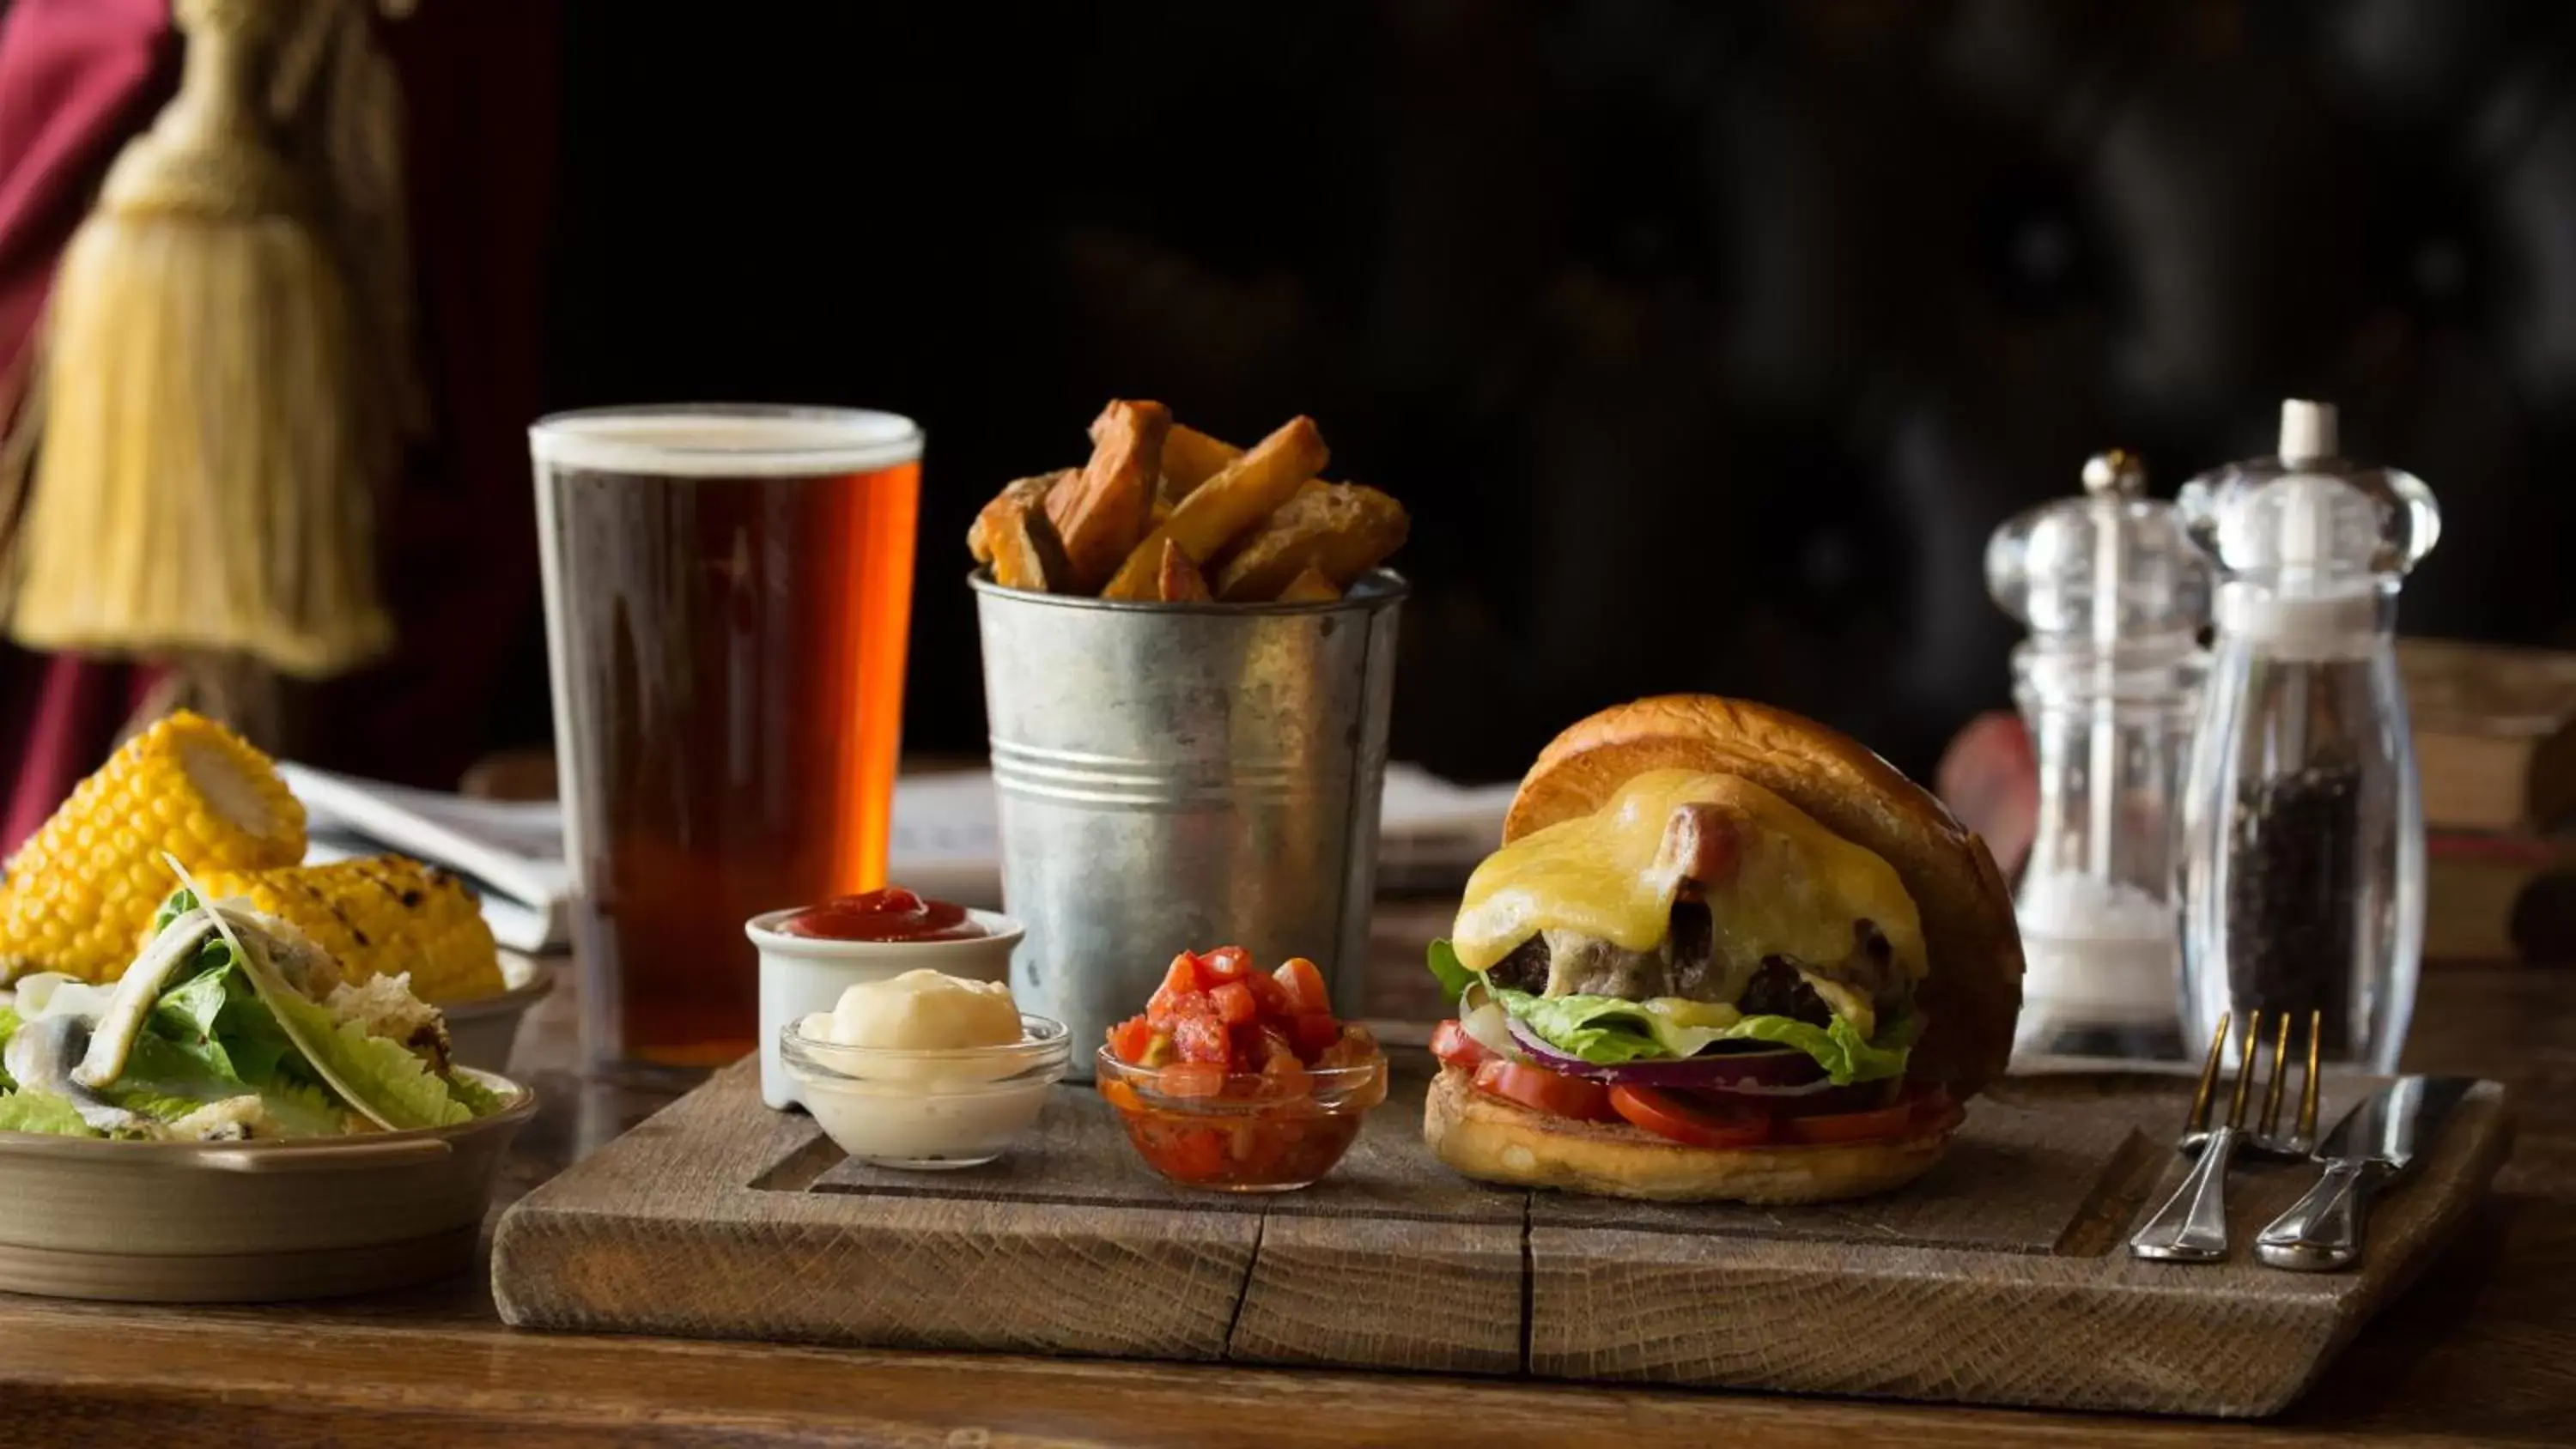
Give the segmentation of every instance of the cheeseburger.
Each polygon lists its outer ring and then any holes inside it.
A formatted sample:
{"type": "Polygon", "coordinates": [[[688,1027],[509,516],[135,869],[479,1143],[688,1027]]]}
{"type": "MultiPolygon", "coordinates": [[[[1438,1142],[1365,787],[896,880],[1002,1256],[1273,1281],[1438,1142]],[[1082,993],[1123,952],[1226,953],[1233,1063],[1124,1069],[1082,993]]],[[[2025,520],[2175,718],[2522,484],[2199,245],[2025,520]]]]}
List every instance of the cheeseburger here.
{"type": "Polygon", "coordinates": [[[1781,710],[1710,696],[1663,696],[1614,708],[1573,725],[1546,748],[1524,778],[1506,816],[1503,846],[1473,873],[1451,937],[1431,946],[1431,966],[1460,1005],[1433,1040],[1442,1067],[1426,1102],[1425,1138],[1444,1163],[1475,1179],[1648,1199],[1807,1203],[1879,1192],[1912,1180],[1937,1161],[1969,1098],[2005,1064],[2019,1003],[2022,958],[2008,891],[1984,845],[1928,794],[1851,739],[1781,710]]]}

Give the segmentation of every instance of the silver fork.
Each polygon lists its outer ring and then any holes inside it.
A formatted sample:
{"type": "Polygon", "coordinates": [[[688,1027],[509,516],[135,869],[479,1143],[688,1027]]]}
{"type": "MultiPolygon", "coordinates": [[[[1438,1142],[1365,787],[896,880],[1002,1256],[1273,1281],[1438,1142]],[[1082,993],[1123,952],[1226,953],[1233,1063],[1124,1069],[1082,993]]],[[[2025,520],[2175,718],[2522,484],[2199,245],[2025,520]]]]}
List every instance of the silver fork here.
{"type": "Polygon", "coordinates": [[[2228,1040],[2230,1016],[2222,1015],[2213,1034],[2178,1147],[2185,1152],[2198,1151],[2198,1161],[2171,1197],[2129,1241],[2133,1256],[2157,1261],[2206,1262],[2223,1260],[2229,1247],[2224,1192],[2226,1173],[2239,1146],[2270,1156],[2306,1156],[2315,1139],[2318,1085],[2316,1066],[2318,1013],[2310,1016],[2300,1113],[2290,1134],[2279,1131],[2293,1017],[2282,1014],[2273,1044],[2271,1070],[2257,1132],[2245,1130],[2251,1087],[2257,1068],[2264,1012],[2258,1008],[2247,1016],[2226,1122],[2212,1128],[2213,1099],[2228,1040]]]}

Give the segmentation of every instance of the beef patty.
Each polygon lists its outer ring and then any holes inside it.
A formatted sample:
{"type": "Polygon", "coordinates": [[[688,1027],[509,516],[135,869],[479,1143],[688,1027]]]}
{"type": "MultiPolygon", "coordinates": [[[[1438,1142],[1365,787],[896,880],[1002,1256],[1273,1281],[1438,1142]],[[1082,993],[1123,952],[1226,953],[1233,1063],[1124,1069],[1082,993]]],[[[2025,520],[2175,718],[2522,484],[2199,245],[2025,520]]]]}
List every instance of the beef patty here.
{"type": "MultiPolygon", "coordinates": [[[[1486,974],[1495,985],[1536,995],[1545,993],[1559,957],[1563,957],[1569,994],[1601,995],[1636,1001],[1665,996],[1713,1002],[1725,987],[1725,974],[1714,961],[1711,920],[1704,902],[1677,901],[1666,941],[1647,952],[1626,952],[1606,941],[1559,932],[1539,934],[1522,943],[1486,974]]],[[[1775,955],[1762,961],[1734,1003],[1745,1015],[1778,1015],[1822,1026],[1830,1023],[1831,1009],[1799,973],[1801,963],[1775,955]]],[[[1886,938],[1867,922],[1860,922],[1852,956],[1818,973],[1863,988],[1886,1009],[1903,988],[1886,938]]]]}

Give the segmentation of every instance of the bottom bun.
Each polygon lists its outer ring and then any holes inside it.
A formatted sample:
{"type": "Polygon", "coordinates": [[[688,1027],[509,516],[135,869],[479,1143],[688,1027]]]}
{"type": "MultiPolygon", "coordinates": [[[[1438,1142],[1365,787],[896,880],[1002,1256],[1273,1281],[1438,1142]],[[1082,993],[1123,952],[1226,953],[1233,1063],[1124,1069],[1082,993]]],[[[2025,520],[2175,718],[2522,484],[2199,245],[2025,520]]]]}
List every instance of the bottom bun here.
{"type": "Polygon", "coordinates": [[[1948,1129],[1902,1140],[1851,1144],[1710,1149],[1678,1144],[1625,1124],[1599,1124],[1540,1114],[1476,1091],[1461,1068],[1441,1069],[1426,1097],[1424,1138],[1442,1162],[1464,1175],[1486,1181],[1659,1201],[1736,1201],[1765,1204],[1811,1203],[1852,1198],[1888,1191],[1916,1179],[1936,1163],[1947,1146],[1948,1129]]]}

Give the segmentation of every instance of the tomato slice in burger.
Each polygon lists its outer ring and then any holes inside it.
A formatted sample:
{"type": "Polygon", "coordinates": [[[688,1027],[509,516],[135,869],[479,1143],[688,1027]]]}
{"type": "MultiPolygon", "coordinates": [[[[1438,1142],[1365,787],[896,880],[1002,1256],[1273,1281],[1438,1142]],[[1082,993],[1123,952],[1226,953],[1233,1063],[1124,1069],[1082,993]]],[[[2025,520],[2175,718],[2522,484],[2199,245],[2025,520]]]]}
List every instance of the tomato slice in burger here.
{"type": "Polygon", "coordinates": [[[1466,1031],[1460,1021],[1452,1019],[1440,1022],[1431,1037],[1430,1050],[1434,1057],[1444,1065],[1461,1067],[1471,1072],[1485,1061],[1495,1059],[1495,1055],[1466,1031]]]}
{"type": "Polygon", "coordinates": [[[1618,1116],[1650,1133],[1689,1146],[1724,1149],[1757,1145],[1770,1139],[1772,1129],[1768,1114],[1751,1107],[1691,1098],[1655,1088],[1620,1085],[1608,1089],[1609,1103],[1618,1116]]]}
{"type": "Polygon", "coordinates": [[[1813,1145],[1901,1139],[1914,1133],[1919,1111],[1917,1102],[1901,1100],[1893,1104],[1872,1110],[1803,1116],[1785,1119],[1782,1125],[1790,1141],[1813,1145]]]}
{"type": "Polygon", "coordinates": [[[1488,1094],[1543,1113],[1588,1121],[1616,1121],[1610,1102],[1610,1090],[1597,1082],[1565,1076],[1539,1067],[1493,1058],[1477,1066],[1472,1077],[1475,1088],[1488,1094]]]}

